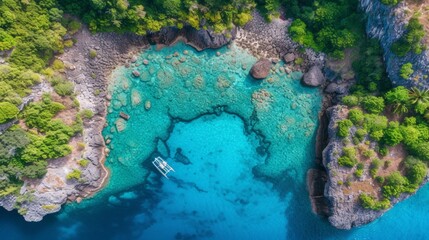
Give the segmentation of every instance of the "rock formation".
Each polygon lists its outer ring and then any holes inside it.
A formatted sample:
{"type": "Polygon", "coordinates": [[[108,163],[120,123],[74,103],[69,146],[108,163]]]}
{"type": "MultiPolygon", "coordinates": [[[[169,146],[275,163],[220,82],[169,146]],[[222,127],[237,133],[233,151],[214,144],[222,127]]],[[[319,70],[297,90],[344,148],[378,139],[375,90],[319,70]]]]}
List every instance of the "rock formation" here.
{"type": "Polygon", "coordinates": [[[250,71],[251,76],[256,79],[263,79],[267,77],[269,75],[272,64],[270,63],[272,62],[267,59],[260,59],[253,65],[250,71]]]}
{"type": "Polygon", "coordinates": [[[324,83],[325,79],[325,78],[319,66],[312,66],[309,70],[309,71],[304,74],[302,79],[302,83],[307,86],[316,87],[320,86],[324,83]]]}

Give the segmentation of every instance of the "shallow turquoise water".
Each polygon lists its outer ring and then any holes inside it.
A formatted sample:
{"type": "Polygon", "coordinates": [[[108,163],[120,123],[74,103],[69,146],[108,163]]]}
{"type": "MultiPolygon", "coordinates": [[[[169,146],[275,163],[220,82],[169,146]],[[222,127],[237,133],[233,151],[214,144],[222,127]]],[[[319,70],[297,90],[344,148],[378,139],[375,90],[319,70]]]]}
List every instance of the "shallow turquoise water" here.
{"type": "Polygon", "coordinates": [[[216,57],[215,51],[196,52],[181,44],[159,51],[149,49],[139,57],[138,64],[144,59],[149,59],[149,64],[117,69],[114,74],[115,81],[111,88],[113,99],[108,122],[104,135],[112,140],[107,166],[112,170],[112,176],[108,186],[93,198],[85,201],[79,205],[72,204],[59,214],[48,216],[42,223],[26,223],[15,213],[0,212],[0,236],[4,239],[228,239],[423,239],[429,238],[427,231],[429,217],[429,186],[425,187],[414,196],[398,205],[379,220],[369,225],[350,231],[342,231],[332,228],[326,221],[312,214],[305,185],[305,172],[313,164],[314,152],[314,136],[320,104],[320,95],[316,89],[303,88],[298,82],[299,72],[288,77],[277,68],[268,81],[255,82],[246,75],[255,58],[239,49],[220,49],[221,55],[216,57]],[[167,157],[176,171],[169,180],[161,177],[147,160],[155,149],[167,157]],[[127,112],[131,117],[122,133],[117,131],[121,126],[117,125],[119,111],[127,112]],[[269,92],[269,97],[259,101],[251,100],[254,93],[261,93],[261,88],[269,92]],[[174,156],[179,147],[189,164],[175,161],[174,156]],[[137,68],[142,75],[138,78],[132,77],[131,72],[137,68]],[[151,110],[145,110],[144,105],[146,100],[151,101],[151,110]],[[140,105],[136,102],[138,94],[140,98],[140,105]],[[178,51],[179,57],[172,57],[178,51]],[[200,115],[209,112],[217,114],[200,115]],[[130,97],[134,95],[134,105],[130,97]]]}

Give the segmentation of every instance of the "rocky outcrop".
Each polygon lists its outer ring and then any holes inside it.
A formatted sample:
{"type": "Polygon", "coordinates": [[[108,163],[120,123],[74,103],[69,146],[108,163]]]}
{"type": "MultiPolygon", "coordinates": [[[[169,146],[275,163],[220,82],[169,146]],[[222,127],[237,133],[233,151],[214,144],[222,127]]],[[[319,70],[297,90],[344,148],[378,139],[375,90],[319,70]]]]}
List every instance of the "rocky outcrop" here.
{"type": "Polygon", "coordinates": [[[409,87],[414,86],[429,88],[429,83],[426,76],[429,75],[429,50],[425,50],[420,54],[416,54],[412,52],[403,57],[396,56],[391,50],[391,45],[404,34],[407,23],[411,14],[407,8],[406,0],[393,7],[387,6],[381,3],[380,0],[360,0],[360,5],[365,12],[367,17],[367,24],[366,28],[367,34],[371,37],[379,39],[384,51],[384,58],[388,75],[394,85],[400,85],[409,87]],[[402,65],[409,62],[413,64],[414,74],[410,75],[412,80],[407,80],[400,77],[399,72],[402,65]]]}
{"type": "Polygon", "coordinates": [[[309,71],[304,74],[302,78],[302,83],[307,86],[316,87],[320,86],[324,83],[325,79],[325,78],[319,66],[312,66],[309,70],[309,71]]]}
{"type": "Polygon", "coordinates": [[[339,173],[343,172],[348,170],[338,164],[338,160],[343,147],[342,139],[337,136],[336,122],[344,118],[343,107],[344,106],[338,105],[328,109],[327,113],[330,120],[328,127],[328,137],[329,141],[327,146],[323,152],[323,164],[327,172],[328,179],[325,185],[324,196],[329,200],[330,211],[329,222],[335,227],[342,229],[349,229],[355,226],[359,226],[370,222],[381,216],[384,212],[380,211],[375,211],[364,209],[359,203],[355,196],[345,194],[338,182],[342,181],[339,173]]]}
{"type": "Polygon", "coordinates": [[[201,51],[205,49],[214,49],[219,48],[227,44],[234,38],[236,33],[235,28],[229,33],[229,37],[226,36],[226,34],[217,34],[210,30],[203,30],[205,29],[198,30],[188,26],[181,29],[178,29],[174,27],[167,27],[162,29],[158,32],[152,33],[148,35],[148,39],[151,44],[160,44],[169,45],[173,44],[179,40],[184,40],[188,44],[196,49],[196,50],[201,51]]]}
{"type": "Polygon", "coordinates": [[[287,33],[288,27],[292,21],[291,19],[273,19],[268,23],[261,14],[256,11],[252,13],[253,18],[243,28],[238,28],[234,41],[237,45],[248,50],[251,54],[260,59],[262,58],[266,58],[274,62],[284,59],[290,70],[305,71],[314,65],[324,66],[325,56],[323,53],[317,53],[311,49],[307,48],[304,52],[300,51],[301,46],[293,41],[287,33]],[[291,52],[294,56],[294,60],[299,58],[302,63],[296,64],[291,61],[291,52]]]}
{"type": "Polygon", "coordinates": [[[314,213],[320,215],[325,216],[329,216],[329,211],[328,202],[324,195],[324,189],[327,178],[326,172],[324,170],[316,169],[310,169],[307,173],[307,184],[310,197],[311,206],[314,213]]]}
{"type": "Polygon", "coordinates": [[[263,79],[267,77],[269,75],[272,64],[270,63],[272,62],[267,59],[260,59],[253,65],[250,71],[250,74],[253,78],[258,79],[263,79]]]}

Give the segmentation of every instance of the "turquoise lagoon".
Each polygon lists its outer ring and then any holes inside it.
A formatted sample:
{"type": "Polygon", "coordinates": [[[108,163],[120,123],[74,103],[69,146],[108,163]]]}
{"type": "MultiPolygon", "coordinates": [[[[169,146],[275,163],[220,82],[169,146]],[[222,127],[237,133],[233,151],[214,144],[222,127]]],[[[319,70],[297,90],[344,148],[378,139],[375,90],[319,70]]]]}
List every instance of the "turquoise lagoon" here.
{"type": "Polygon", "coordinates": [[[312,214],[305,184],[305,172],[313,165],[314,153],[314,139],[321,99],[318,90],[301,87],[299,81],[300,73],[286,74],[281,69],[283,64],[277,64],[267,80],[259,82],[248,77],[248,70],[256,60],[244,50],[235,47],[197,52],[183,44],[158,50],[152,48],[145,50],[129,68],[121,67],[114,71],[110,90],[112,98],[104,136],[111,140],[109,147],[111,151],[106,163],[111,172],[111,177],[107,186],[94,197],[79,204],[71,204],[58,214],[47,216],[41,223],[25,223],[18,213],[0,212],[0,234],[3,239],[357,239],[429,239],[427,231],[429,216],[429,186],[424,187],[414,196],[399,204],[377,221],[366,226],[349,231],[341,231],[330,226],[327,221],[312,214]],[[168,181],[155,171],[149,160],[158,155],[164,156],[176,170],[168,181]],[[126,122],[118,117],[119,111],[124,111],[132,117],[126,122]],[[139,78],[132,75],[134,70],[139,70],[139,78]],[[142,64],[143,60],[148,60],[148,65],[142,64]]]}

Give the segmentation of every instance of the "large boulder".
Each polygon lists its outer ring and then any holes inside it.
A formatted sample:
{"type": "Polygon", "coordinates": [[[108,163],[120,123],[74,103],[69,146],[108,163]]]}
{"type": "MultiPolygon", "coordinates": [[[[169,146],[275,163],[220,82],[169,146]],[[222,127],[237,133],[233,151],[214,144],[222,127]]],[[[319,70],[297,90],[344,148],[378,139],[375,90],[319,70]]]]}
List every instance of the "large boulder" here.
{"type": "Polygon", "coordinates": [[[256,79],[263,79],[267,77],[270,72],[271,66],[272,64],[270,63],[272,62],[267,59],[260,59],[253,65],[250,71],[251,76],[256,79]]]}
{"type": "Polygon", "coordinates": [[[293,53],[286,53],[288,54],[284,55],[283,60],[287,63],[293,62],[295,59],[295,54],[293,53]]]}
{"type": "Polygon", "coordinates": [[[309,70],[309,71],[304,74],[302,79],[302,83],[307,86],[316,87],[317,87],[323,84],[325,80],[325,78],[321,70],[318,66],[312,66],[309,70]]]}

